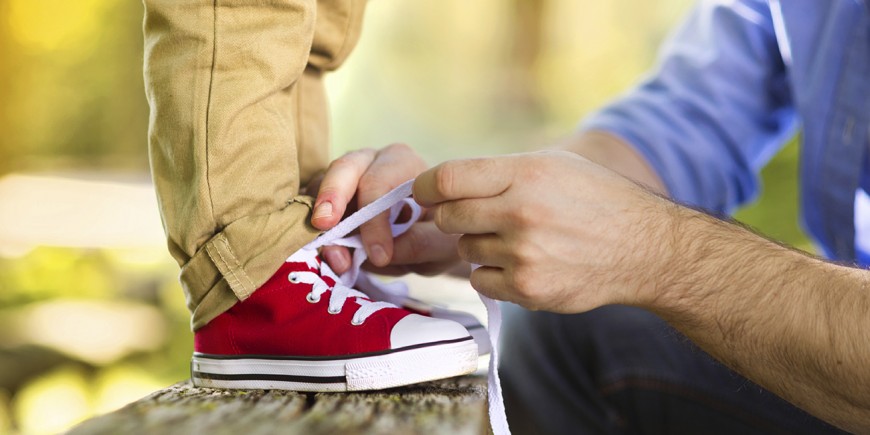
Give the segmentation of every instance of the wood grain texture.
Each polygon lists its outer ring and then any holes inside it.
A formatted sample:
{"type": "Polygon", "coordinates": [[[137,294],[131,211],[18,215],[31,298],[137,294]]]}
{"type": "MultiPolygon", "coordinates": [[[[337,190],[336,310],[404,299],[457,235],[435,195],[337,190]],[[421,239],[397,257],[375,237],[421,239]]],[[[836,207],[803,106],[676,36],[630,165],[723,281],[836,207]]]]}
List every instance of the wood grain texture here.
{"type": "Polygon", "coordinates": [[[272,390],[220,390],[194,387],[187,381],[168,387],[111,413],[84,422],[67,433],[74,435],[123,434],[241,434],[248,435],[271,434],[425,434],[475,435],[488,432],[488,421],[486,417],[486,378],[479,376],[465,376],[381,391],[360,393],[306,393],[272,390]]]}

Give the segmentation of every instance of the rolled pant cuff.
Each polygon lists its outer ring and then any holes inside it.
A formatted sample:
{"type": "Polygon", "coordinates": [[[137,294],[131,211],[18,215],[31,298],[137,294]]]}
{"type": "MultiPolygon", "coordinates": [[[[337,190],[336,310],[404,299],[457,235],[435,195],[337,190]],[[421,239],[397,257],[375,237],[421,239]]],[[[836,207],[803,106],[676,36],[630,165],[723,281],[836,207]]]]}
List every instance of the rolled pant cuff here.
{"type": "Polygon", "coordinates": [[[187,305],[192,314],[191,328],[197,330],[238,302],[246,299],[273,275],[287,257],[315,238],[320,233],[308,221],[314,199],[307,196],[299,196],[292,199],[285,208],[267,215],[248,216],[231,223],[209,240],[181,269],[180,279],[187,298],[187,305]]]}

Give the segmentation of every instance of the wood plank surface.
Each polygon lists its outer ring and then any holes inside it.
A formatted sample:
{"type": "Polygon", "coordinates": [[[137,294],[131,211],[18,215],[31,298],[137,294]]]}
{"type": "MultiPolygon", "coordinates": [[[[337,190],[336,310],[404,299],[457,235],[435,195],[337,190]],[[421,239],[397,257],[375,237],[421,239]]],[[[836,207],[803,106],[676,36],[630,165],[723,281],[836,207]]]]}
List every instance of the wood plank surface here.
{"type": "Polygon", "coordinates": [[[67,433],[75,435],[120,434],[238,434],[247,435],[270,434],[424,434],[476,435],[489,432],[486,414],[486,378],[481,376],[466,376],[380,391],[359,393],[306,393],[272,390],[220,390],[194,387],[187,381],[168,387],[111,413],[84,422],[67,433]]]}

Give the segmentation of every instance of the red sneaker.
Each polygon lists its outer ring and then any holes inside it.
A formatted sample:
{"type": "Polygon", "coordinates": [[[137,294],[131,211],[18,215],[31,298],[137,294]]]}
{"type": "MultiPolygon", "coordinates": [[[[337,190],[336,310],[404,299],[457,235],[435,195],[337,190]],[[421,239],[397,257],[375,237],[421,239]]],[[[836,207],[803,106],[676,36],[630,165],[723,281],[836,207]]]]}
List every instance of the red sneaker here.
{"type": "Polygon", "coordinates": [[[303,249],[291,256],[268,282],[250,296],[196,331],[191,371],[194,385],[204,387],[254,389],[282,389],[302,391],[343,391],[376,390],[466,374],[476,370],[478,359],[477,345],[464,327],[456,322],[419,315],[386,302],[373,302],[365,294],[336,282],[321,263],[315,252],[303,249]]]}

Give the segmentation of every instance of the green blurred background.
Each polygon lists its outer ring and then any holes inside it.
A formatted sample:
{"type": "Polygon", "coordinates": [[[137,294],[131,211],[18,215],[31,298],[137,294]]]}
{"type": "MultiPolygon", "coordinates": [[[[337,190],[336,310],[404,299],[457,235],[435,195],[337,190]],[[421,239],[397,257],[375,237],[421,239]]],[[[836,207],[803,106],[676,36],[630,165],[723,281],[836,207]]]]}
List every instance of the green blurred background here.
{"type": "MultiPolygon", "coordinates": [[[[4,0],[0,6],[0,433],[53,433],[92,415],[106,412],[187,376],[192,340],[175,265],[166,252],[148,172],[146,141],[148,110],[142,83],[142,4],[104,0],[4,0]]],[[[361,147],[377,147],[399,141],[411,144],[432,164],[449,158],[529,150],[547,145],[573,129],[582,116],[633,84],[654,62],[657,45],[690,5],[690,0],[509,0],[410,2],[378,0],[370,3],[361,43],[346,65],[328,79],[333,121],[333,155],[361,147]]],[[[739,213],[738,218],[783,241],[811,249],[796,223],[796,144],[791,144],[764,170],[764,193],[757,203],[739,213]]]]}

